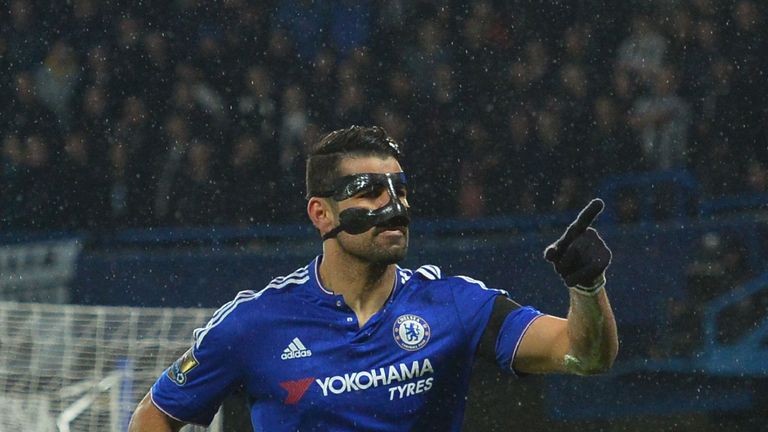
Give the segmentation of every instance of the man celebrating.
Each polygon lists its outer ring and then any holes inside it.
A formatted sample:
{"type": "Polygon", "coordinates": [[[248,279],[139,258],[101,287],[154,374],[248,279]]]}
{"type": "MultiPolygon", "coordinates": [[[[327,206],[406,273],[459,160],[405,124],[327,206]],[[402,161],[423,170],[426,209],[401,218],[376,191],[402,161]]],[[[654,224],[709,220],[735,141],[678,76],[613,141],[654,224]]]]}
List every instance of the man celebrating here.
{"type": "Polygon", "coordinates": [[[477,356],[489,357],[508,373],[570,373],[586,375],[606,371],[612,364],[618,349],[616,325],[605,291],[605,271],[611,259],[610,251],[590,224],[603,208],[601,200],[593,200],[554,244],[544,253],[570,289],[570,307],[567,320],[544,314],[531,307],[518,305],[502,290],[488,288],[481,282],[465,276],[445,277],[437,266],[425,265],[413,271],[396,265],[407,255],[410,222],[407,179],[399,163],[401,148],[380,128],[352,127],[330,133],[312,150],[307,161],[307,215],[323,237],[323,254],[289,275],[276,278],[261,291],[243,291],[216,312],[206,326],[194,331],[194,345],[158,379],[133,415],[129,431],[176,431],[185,423],[208,425],[225,396],[241,387],[248,396],[253,427],[258,431],[293,431],[297,430],[456,431],[461,427],[472,365],[477,356]]]}

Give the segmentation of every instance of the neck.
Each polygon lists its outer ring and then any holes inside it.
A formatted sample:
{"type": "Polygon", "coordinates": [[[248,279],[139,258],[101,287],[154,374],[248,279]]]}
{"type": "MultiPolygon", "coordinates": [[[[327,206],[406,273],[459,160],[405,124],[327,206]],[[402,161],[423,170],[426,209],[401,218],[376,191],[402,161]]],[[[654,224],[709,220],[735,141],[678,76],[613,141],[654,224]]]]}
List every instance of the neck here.
{"type": "Polygon", "coordinates": [[[368,319],[382,308],[391,294],[394,286],[396,274],[396,266],[392,264],[380,264],[367,262],[335,248],[324,246],[324,253],[322,261],[319,267],[319,276],[325,288],[343,296],[345,302],[357,315],[359,324],[361,328],[368,319]]]}

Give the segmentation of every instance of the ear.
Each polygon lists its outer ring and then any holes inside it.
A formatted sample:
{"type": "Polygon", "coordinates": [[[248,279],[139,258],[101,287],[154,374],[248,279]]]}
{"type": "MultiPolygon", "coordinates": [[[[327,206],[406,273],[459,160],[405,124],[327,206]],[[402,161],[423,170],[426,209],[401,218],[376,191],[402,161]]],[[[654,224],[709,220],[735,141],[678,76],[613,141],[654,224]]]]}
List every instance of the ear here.
{"type": "Polygon", "coordinates": [[[330,202],[326,199],[315,197],[311,197],[308,202],[307,207],[307,211],[309,218],[322,235],[334,228],[337,223],[337,218],[334,210],[330,202]]]}

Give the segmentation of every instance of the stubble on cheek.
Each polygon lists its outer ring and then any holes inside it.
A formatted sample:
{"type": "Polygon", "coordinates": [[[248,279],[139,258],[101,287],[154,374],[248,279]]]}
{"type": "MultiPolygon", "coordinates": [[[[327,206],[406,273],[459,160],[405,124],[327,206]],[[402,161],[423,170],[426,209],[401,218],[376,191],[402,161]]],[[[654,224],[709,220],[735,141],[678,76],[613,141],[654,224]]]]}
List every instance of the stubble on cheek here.
{"type": "Polygon", "coordinates": [[[381,235],[373,236],[371,240],[371,252],[380,262],[396,263],[404,259],[407,253],[409,242],[409,236],[407,230],[403,235],[403,236],[396,239],[388,238],[381,235]]]}

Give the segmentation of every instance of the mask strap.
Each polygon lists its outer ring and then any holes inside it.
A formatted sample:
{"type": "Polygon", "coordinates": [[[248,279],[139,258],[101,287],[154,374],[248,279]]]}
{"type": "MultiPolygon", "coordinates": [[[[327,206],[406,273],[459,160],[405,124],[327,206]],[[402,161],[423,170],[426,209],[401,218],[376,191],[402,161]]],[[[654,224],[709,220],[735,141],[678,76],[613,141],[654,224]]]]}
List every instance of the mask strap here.
{"type": "Polygon", "coordinates": [[[323,241],[332,238],[336,237],[343,229],[342,225],[339,225],[333,229],[322,236],[323,241]]]}

